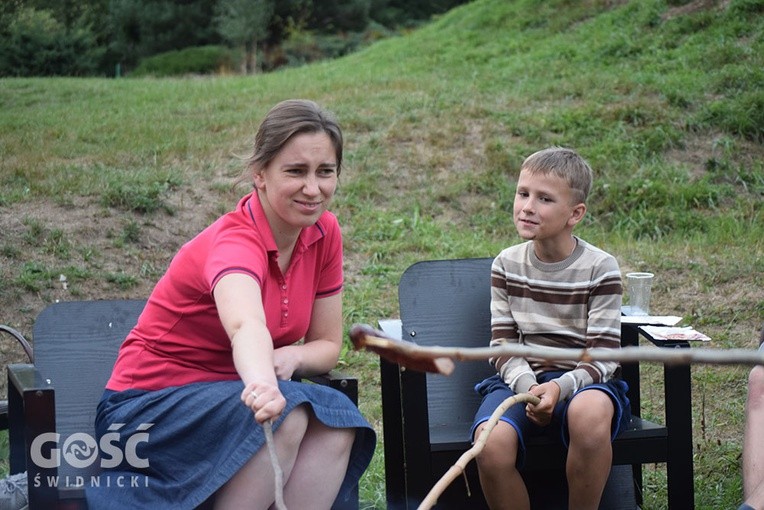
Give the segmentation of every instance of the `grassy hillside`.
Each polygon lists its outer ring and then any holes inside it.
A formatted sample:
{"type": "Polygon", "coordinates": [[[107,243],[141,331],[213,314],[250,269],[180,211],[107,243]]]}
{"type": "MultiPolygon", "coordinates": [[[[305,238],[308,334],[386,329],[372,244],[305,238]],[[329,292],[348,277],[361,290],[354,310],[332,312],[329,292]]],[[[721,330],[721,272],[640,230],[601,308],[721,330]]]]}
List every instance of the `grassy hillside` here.
{"type": "MultiPolygon", "coordinates": [[[[518,239],[510,220],[515,176],[525,155],[552,144],[576,147],[595,167],[596,181],[579,235],[617,256],[623,272],[648,269],[656,273],[653,307],[661,313],[678,315],[713,338],[711,348],[753,347],[764,320],[764,5],[761,0],[700,0],[674,7],[662,1],[476,0],[407,35],[387,40],[340,60],[261,76],[170,79],[0,79],[0,320],[30,335],[34,316],[54,300],[146,296],[178,246],[231,206],[246,189],[231,189],[261,116],[277,101],[291,97],[309,97],[337,112],[346,133],[346,163],[334,209],[344,226],[346,258],[346,325],[397,315],[397,278],[409,264],[422,259],[491,256],[518,239]]],[[[693,367],[697,506],[709,509],[734,508],[740,501],[739,461],[747,367],[693,367]]],[[[362,378],[362,410],[381,429],[377,360],[369,354],[348,351],[342,358],[348,370],[362,378]]],[[[381,442],[374,464],[363,480],[362,497],[368,508],[385,508],[381,442]]],[[[646,509],[664,508],[665,476],[662,465],[647,468],[646,509]]],[[[645,414],[661,412],[660,367],[646,367],[643,386],[651,391],[645,414]]],[[[21,359],[20,350],[2,338],[0,349],[5,363],[21,359]]]]}

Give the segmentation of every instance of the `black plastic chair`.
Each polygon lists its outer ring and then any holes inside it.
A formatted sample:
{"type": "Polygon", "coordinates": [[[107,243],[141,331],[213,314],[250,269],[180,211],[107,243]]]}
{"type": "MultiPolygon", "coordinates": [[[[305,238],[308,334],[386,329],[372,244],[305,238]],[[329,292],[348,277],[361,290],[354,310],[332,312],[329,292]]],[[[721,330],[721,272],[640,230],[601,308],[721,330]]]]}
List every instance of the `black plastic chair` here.
{"type": "MultiPolygon", "coordinates": [[[[415,509],[432,487],[470,446],[469,432],[480,398],[473,390],[474,385],[494,372],[487,362],[457,362],[455,371],[448,377],[402,369],[396,364],[381,360],[381,375],[386,488],[388,509],[415,509]]],[[[425,346],[462,347],[486,347],[490,339],[490,276],[491,258],[427,261],[414,264],[405,271],[399,283],[400,320],[380,321],[380,327],[390,336],[425,346]]],[[[600,508],[634,509],[642,502],[642,464],[667,462],[669,508],[693,509],[693,478],[690,372],[689,366],[666,367],[666,426],[640,418],[639,364],[623,364],[622,376],[629,385],[633,420],[613,443],[613,466],[600,508]]],[[[564,469],[566,451],[558,444],[543,438],[535,438],[529,442],[524,473],[534,508],[549,509],[567,507],[567,491],[564,469]]],[[[451,484],[440,499],[436,508],[480,510],[487,507],[480,490],[476,467],[473,461],[466,471],[471,497],[460,479],[451,484]]],[[[622,328],[622,345],[638,345],[637,326],[624,324],[622,328]]],[[[688,347],[685,341],[670,347],[688,347]]]]}

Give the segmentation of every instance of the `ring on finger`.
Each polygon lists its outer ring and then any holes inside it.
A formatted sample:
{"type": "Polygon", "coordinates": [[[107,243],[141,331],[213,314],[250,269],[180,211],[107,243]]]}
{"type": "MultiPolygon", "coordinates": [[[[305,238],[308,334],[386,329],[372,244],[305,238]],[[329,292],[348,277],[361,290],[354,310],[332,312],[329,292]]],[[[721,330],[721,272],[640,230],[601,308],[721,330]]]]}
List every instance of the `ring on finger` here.
{"type": "Polygon", "coordinates": [[[254,398],[252,399],[257,399],[258,397],[258,395],[254,390],[250,392],[250,395],[254,398]]]}

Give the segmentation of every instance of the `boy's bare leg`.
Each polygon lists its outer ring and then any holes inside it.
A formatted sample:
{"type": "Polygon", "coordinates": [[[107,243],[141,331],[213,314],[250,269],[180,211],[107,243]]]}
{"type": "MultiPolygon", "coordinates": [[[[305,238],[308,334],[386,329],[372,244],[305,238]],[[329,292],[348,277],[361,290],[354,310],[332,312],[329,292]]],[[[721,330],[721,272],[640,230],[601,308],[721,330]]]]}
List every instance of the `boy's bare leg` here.
{"type": "MultiPolygon", "coordinates": [[[[489,507],[493,510],[528,510],[530,506],[529,498],[524,481],[516,467],[516,461],[519,448],[519,441],[515,429],[506,422],[499,421],[492,431],[484,448],[476,459],[482,489],[489,507]]],[[[486,424],[481,424],[476,428],[475,439],[479,436],[486,424]]]]}
{"type": "Polygon", "coordinates": [[[566,469],[569,488],[569,508],[584,510],[588,509],[597,510],[611,467],[612,460],[611,425],[614,409],[612,401],[606,393],[596,390],[587,390],[576,395],[570,403],[567,413],[567,417],[570,440],[566,469]]]}
{"type": "Polygon", "coordinates": [[[748,395],[746,405],[746,417],[743,448],[743,478],[745,502],[750,506],[758,510],[764,510],[764,366],[755,366],[750,373],[748,381],[748,395]]]}

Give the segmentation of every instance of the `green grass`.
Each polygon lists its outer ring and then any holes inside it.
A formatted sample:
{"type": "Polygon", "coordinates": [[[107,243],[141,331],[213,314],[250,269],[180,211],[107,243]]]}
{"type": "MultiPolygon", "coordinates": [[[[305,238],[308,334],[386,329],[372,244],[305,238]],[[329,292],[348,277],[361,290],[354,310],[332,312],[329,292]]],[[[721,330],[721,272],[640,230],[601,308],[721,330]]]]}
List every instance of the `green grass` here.
{"type": "MultiPolygon", "coordinates": [[[[408,34],[384,40],[346,58],[260,76],[150,79],[0,79],[0,299],[4,322],[29,333],[35,314],[56,298],[145,297],[179,246],[234,203],[245,189],[231,189],[260,118],[276,101],[292,97],[309,97],[338,113],[346,136],[346,164],[333,208],[344,227],[346,259],[345,317],[347,325],[397,316],[397,280],[407,265],[422,259],[491,256],[518,240],[511,219],[514,179],[523,157],[540,148],[560,144],[577,148],[594,166],[596,178],[587,216],[576,233],[618,257],[622,271],[649,270],[656,274],[652,306],[663,313],[678,315],[713,338],[711,348],[752,347],[764,319],[764,20],[761,0],[701,3],[672,7],[661,1],[475,0],[408,34]],[[61,289],[60,274],[67,276],[68,290],[61,289]]],[[[735,508],[740,502],[740,457],[746,367],[694,367],[693,382],[697,509],[735,508]]],[[[361,378],[361,410],[381,432],[378,362],[371,354],[345,350],[342,368],[361,378]]],[[[365,508],[384,508],[382,441],[361,485],[365,508]]],[[[662,412],[660,366],[643,370],[644,413],[657,416],[662,412]]],[[[665,468],[646,466],[646,510],[665,508],[665,468]]]]}
{"type": "Polygon", "coordinates": [[[8,431],[0,431],[0,473],[8,474],[10,468],[9,463],[9,458],[10,452],[8,440],[8,431]]]}

